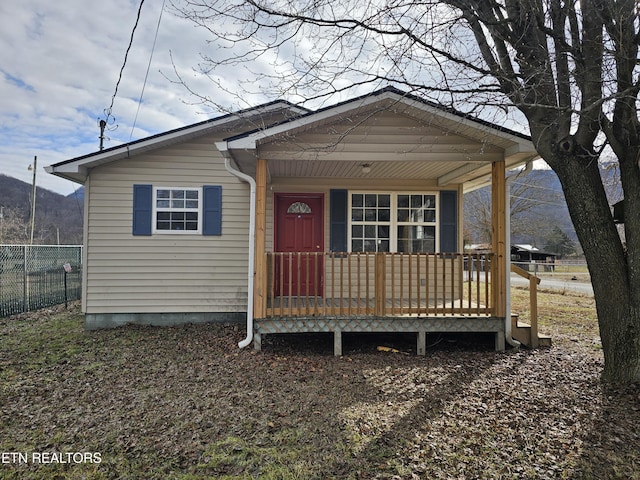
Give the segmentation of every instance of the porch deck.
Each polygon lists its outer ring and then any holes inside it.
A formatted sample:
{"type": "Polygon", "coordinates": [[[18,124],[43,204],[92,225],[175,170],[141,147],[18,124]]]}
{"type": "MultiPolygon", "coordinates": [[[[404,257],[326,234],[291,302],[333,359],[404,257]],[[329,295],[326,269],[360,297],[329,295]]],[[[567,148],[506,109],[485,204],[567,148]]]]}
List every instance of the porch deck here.
{"type": "Polygon", "coordinates": [[[342,354],[342,333],[404,332],[417,333],[417,351],[420,356],[425,354],[427,333],[461,333],[484,332],[495,333],[495,350],[503,350],[505,346],[504,319],[496,316],[493,308],[491,281],[491,255],[451,253],[441,254],[407,253],[354,253],[276,252],[266,254],[268,292],[262,315],[254,320],[254,347],[260,350],[262,335],[280,333],[307,333],[332,332],[334,336],[334,354],[342,354]]]}

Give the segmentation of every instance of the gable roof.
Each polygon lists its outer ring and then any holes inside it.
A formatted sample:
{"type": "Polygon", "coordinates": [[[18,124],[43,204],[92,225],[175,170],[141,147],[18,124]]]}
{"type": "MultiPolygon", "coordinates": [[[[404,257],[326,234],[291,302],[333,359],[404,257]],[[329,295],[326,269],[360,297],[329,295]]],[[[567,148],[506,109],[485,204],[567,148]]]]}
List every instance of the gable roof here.
{"type": "MultiPolygon", "coordinates": [[[[438,182],[443,185],[453,182],[485,181],[487,162],[495,156],[497,151],[503,152],[507,167],[515,167],[537,156],[530,138],[526,135],[431,102],[393,87],[386,88],[313,111],[284,101],[276,101],[167,132],[58,163],[45,168],[47,172],[81,183],[86,179],[88,169],[106,163],[140,154],[214,132],[223,133],[226,129],[231,135],[215,145],[223,154],[234,159],[242,171],[251,174],[258,149],[263,145],[311,131],[316,127],[328,125],[338,121],[365,118],[384,111],[396,114],[422,125],[441,129],[456,136],[466,138],[475,145],[467,151],[458,154],[456,162],[445,165],[442,159],[452,154],[442,151],[446,146],[440,145],[433,155],[440,155],[441,171],[447,169],[448,173],[439,175],[438,182]],[[494,150],[493,157],[486,150],[477,145],[487,145],[494,150]]],[[[388,144],[385,150],[367,152],[367,158],[372,161],[388,159],[390,155],[407,160],[406,145],[388,144]]],[[[414,154],[429,158],[430,153],[425,151],[426,142],[417,142],[414,154]]],[[[273,155],[283,155],[281,151],[274,151],[273,155]]],[[[319,158],[307,155],[305,160],[319,158]]],[[[350,163],[358,163],[355,155],[350,163]]]]}
{"type": "Polygon", "coordinates": [[[441,187],[453,183],[467,183],[469,189],[485,183],[493,161],[504,159],[507,168],[515,168],[538,156],[529,136],[512,130],[438,105],[392,87],[386,88],[299,116],[266,128],[241,133],[216,144],[217,148],[227,156],[232,158],[243,172],[252,175],[256,156],[270,161],[270,172],[275,176],[287,176],[294,170],[300,172],[300,176],[313,176],[350,177],[364,163],[381,166],[367,176],[382,178],[436,178],[441,187]],[[383,136],[392,137],[377,142],[373,117],[380,114],[405,119],[404,127],[390,127],[383,136]],[[322,167],[308,160],[320,160],[324,163],[322,167]],[[318,140],[314,132],[324,136],[324,140],[318,140]],[[399,160],[404,161],[404,168],[399,168],[399,160]]]}
{"type": "MultiPolygon", "coordinates": [[[[294,122],[305,122],[306,119],[320,115],[326,114],[330,115],[337,110],[352,109],[352,105],[371,103],[385,98],[390,99],[394,99],[399,103],[403,103],[407,104],[412,103],[422,104],[425,109],[431,110],[439,112],[443,115],[450,115],[457,118],[460,121],[466,120],[491,129],[526,140],[530,140],[529,136],[520,132],[480,119],[448,107],[427,100],[399,89],[392,86],[388,86],[381,89],[316,110],[306,110],[308,112],[297,117],[293,117],[270,126],[270,130],[285,126],[294,122]]],[[[251,136],[267,130],[264,129],[255,129],[224,139],[227,141],[231,141],[251,136]]]]}
{"type": "Polygon", "coordinates": [[[47,166],[44,171],[83,184],[89,169],[99,165],[141,154],[212,133],[227,130],[232,131],[237,128],[254,130],[255,125],[263,124],[268,125],[279,122],[283,116],[288,117],[306,114],[309,110],[286,101],[278,100],[261,105],[182,127],[134,141],[77,157],[47,166]]]}

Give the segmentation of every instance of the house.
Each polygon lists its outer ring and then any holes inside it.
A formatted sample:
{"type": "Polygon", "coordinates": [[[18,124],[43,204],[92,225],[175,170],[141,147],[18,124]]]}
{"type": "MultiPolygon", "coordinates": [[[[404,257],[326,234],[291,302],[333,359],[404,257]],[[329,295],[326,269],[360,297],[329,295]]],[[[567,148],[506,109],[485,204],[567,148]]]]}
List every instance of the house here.
{"type": "Polygon", "coordinates": [[[517,328],[507,312],[508,298],[505,171],[525,164],[538,157],[528,136],[442,108],[393,88],[387,88],[312,112],[286,102],[274,102],[48,166],[46,171],[85,185],[83,312],[87,328],[107,328],[129,323],[167,325],[198,322],[240,320],[247,322],[247,338],[239,344],[260,347],[263,334],[295,332],[334,332],[336,354],[340,354],[342,332],[404,331],[417,333],[418,352],[424,354],[427,333],[438,332],[492,332],[497,350],[503,350],[517,328]],[[480,264],[480,258],[463,252],[462,203],[464,190],[492,183],[494,236],[491,255],[484,255],[476,277],[463,276],[463,264],[480,264]]]}
{"type": "Polygon", "coordinates": [[[555,260],[558,256],[557,254],[543,252],[533,245],[525,244],[511,245],[511,261],[524,270],[537,272],[540,271],[544,271],[549,272],[554,270],[555,260]]]}

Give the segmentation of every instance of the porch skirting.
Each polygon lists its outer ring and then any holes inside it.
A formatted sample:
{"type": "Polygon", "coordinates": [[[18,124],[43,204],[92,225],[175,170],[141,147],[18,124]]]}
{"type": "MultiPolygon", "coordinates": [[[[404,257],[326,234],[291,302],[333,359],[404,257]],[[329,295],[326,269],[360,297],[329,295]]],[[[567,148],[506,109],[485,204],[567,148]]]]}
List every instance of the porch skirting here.
{"type": "Polygon", "coordinates": [[[382,317],[370,316],[364,317],[351,316],[345,317],[277,317],[254,320],[254,349],[261,350],[262,335],[281,333],[313,333],[330,332],[334,334],[334,355],[342,356],[342,333],[381,333],[385,332],[412,333],[417,333],[417,355],[426,355],[426,339],[427,333],[495,333],[495,351],[503,351],[505,347],[505,327],[503,318],[482,316],[478,317],[470,316],[399,317],[382,317]]]}

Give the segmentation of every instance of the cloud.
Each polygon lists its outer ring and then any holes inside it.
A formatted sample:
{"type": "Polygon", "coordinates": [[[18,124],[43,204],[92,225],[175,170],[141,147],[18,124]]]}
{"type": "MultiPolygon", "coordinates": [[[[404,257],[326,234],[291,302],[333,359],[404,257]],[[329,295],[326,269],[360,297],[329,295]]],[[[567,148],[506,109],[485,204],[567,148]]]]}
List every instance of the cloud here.
{"type": "MultiPolygon", "coordinates": [[[[0,172],[31,183],[31,174],[26,167],[38,156],[38,185],[67,195],[79,186],[45,173],[40,167],[99,150],[98,118],[105,118],[105,109],[110,106],[139,5],[138,1],[120,0],[87,3],[83,0],[60,0],[56,2],[43,2],[35,0],[9,0],[0,4],[0,16],[4,20],[0,35],[0,172]]],[[[151,66],[149,61],[160,14],[160,2],[145,2],[112,110],[114,129],[107,133],[111,139],[105,146],[112,146],[200,121],[218,114],[195,104],[184,87],[172,81],[174,64],[195,91],[216,96],[213,84],[204,76],[195,74],[193,68],[201,61],[200,52],[206,49],[207,31],[164,11],[151,66]],[[148,67],[149,71],[142,101],[138,104],[148,67]]],[[[219,98],[222,103],[231,103],[232,99],[219,98]]]]}

